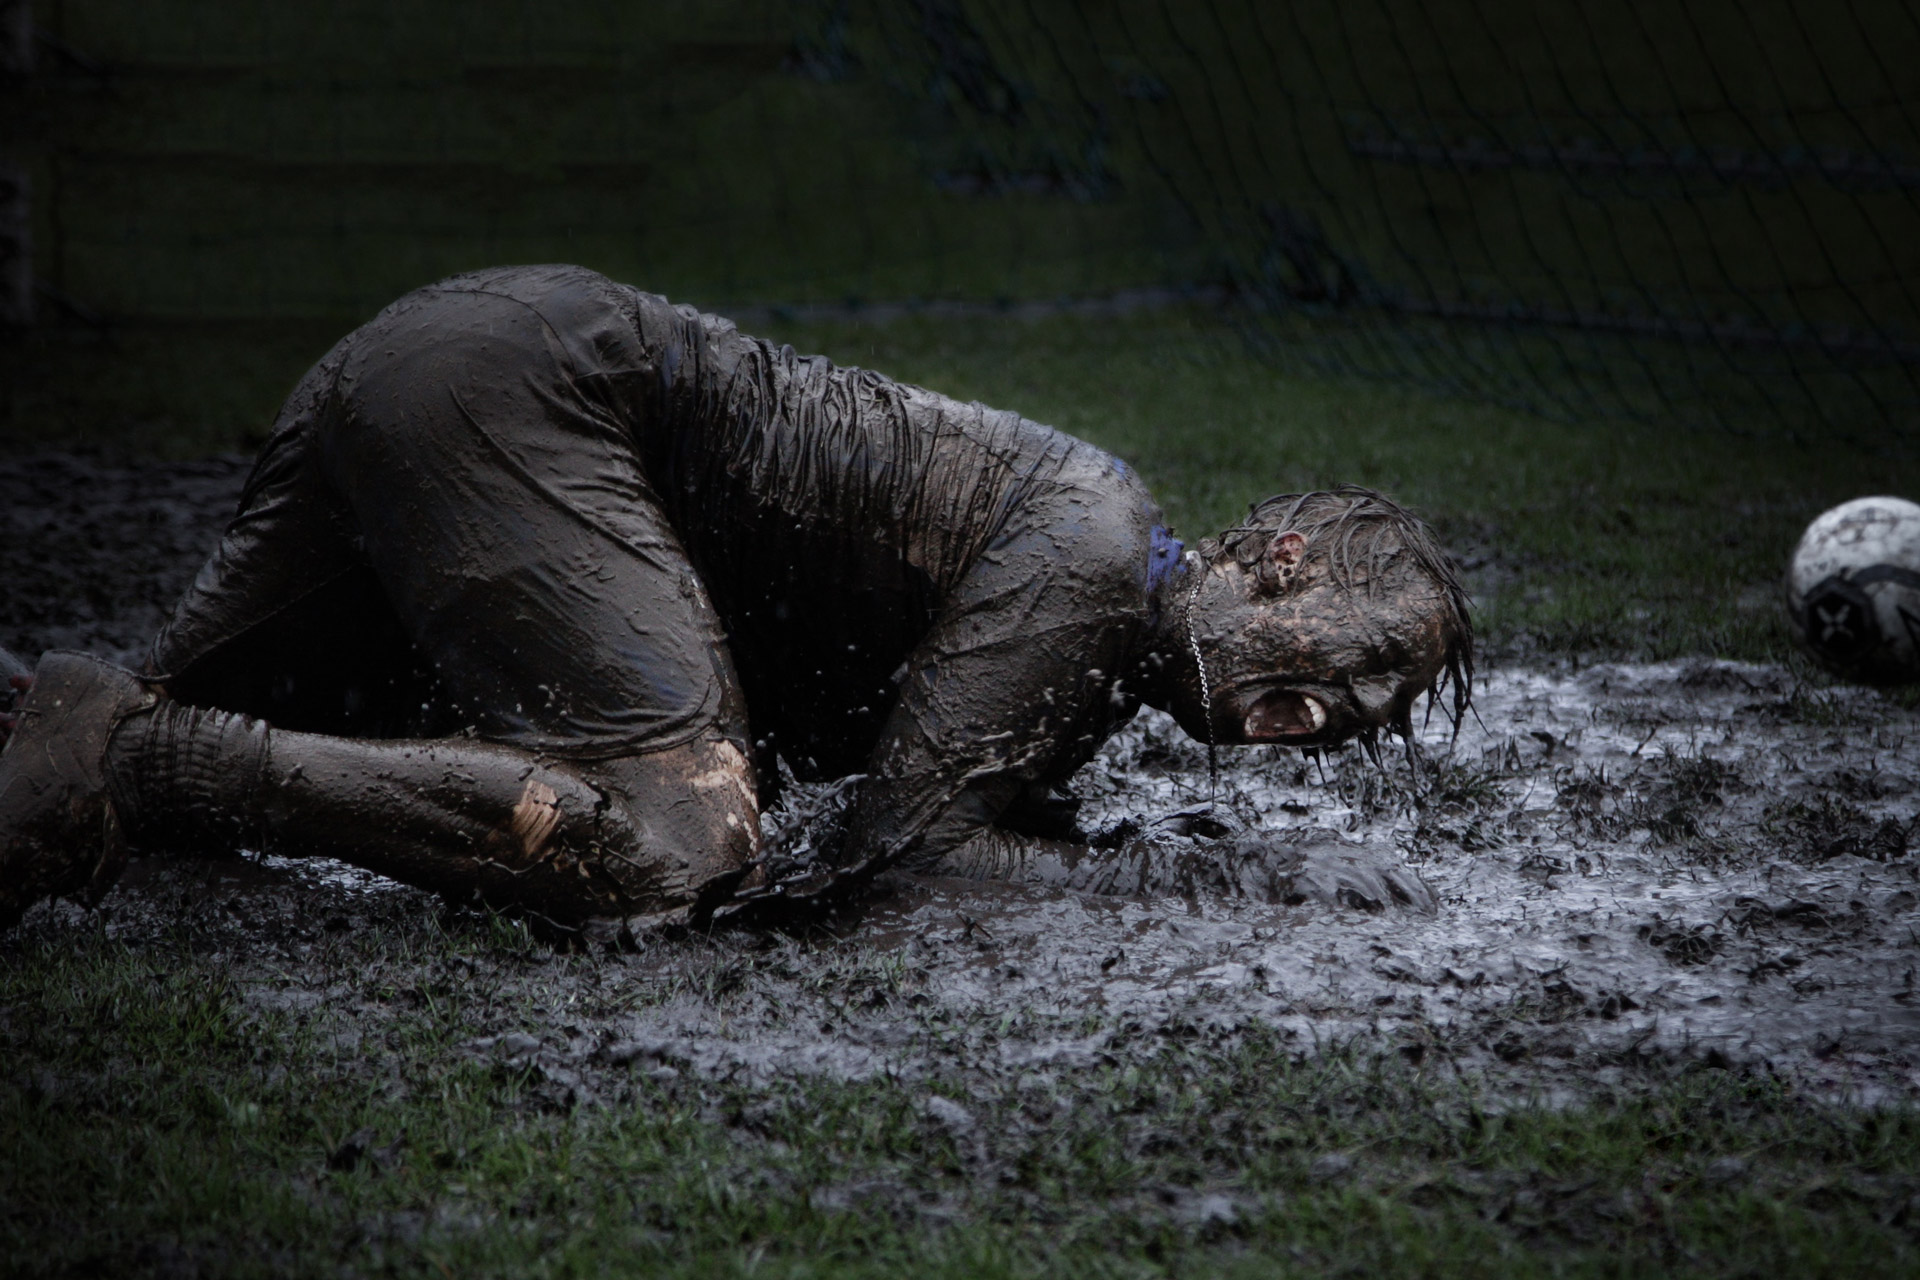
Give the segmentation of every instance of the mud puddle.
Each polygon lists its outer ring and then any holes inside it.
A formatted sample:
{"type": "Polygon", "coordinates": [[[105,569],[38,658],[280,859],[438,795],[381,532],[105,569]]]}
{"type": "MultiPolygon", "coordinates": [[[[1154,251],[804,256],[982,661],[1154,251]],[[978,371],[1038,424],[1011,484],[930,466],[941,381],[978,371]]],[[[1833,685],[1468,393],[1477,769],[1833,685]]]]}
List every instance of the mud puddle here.
{"type": "MultiPolygon", "coordinates": [[[[1765,1073],[1817,1094],[1872,1101],[1920,1095],[1920,823],[1920,716],[1868,690],[1810,690],[1783,668],[1697,662],[1550,672],[1509,667],[1485,675],[1477,714],[1455,740],[1440,722],[1423,730],[1421,767],[1255,749],[1222,751],[1218,803],[1287,858],[1313,848],[1416,871],[1438,900],[1434,912],[1305,900],[1292,906],[1215,894],[1124,899],[933,877],[890,876],[867,904],[801,936],[742,931],[561,955],[491,921],[447,915],[434,898],[335,863],[282,861],[139,862],[98,919],[60,903],[31,912],[20,938],[100,927],[134,947],[173,945],[183,934],[233,966],[254,1006],[327,1020],[334,1041],[375,1046],[397,990],[460,996],[469,1026],[457,1052],[534,1066],[558,1093],[586,1099],[633,1071],[758,1079],[964,1071],[988,1086],[1152,1053],[1171,1041],[1229,1040],[1254,1023],[1276,1027],[1305,1054],[1349,1043],[1469,1077],[1495,1096],[1574,1097],[1701,1065],[1765,1073]],[[400,938],[371,965],[356,940],[400,938]]],[[[244,470],[228,460],[140,472],[65,459],[65,482],[19,463],[0,468],[0,551],[35,562],[0,614],[0,641],[28,653],[60,643],[131,657],[211,544],[244,470]]],[[[1191,808],[1207,800],[1206,754],[1161,716],[1144,715],[1075,780],[1089,830],[1191,808]]]]}
{"type": "MultiPolygon", "coordinates": [[[[722,936],[708,955],[657,949],[652,964],[683,975],[681,992],[582,1041],[578,1056],[632,1056],[709,1075],[913,1075],[945,1056],[993,1078],[1081,1069],[1181,1035],[1223,1039],[1255,1021],[1277,1028],[1304,1054],[1350,1044],[1469,1074],[1517,1097],[1579,1097],[1690,1064],[1756,1071],[1825,1096],[1878,1102],[1920,1093],[1920,1014],[1913,1006],[1920,933],[1915,717],[1866,692],[1807,693],[1785,670],[1725,663],[1596,667],[1575,676],[1507,669],[1487,676],[1479,719],[1454,740],[1438,725],[1425,733],[1426,767],[1416,787],[1402,762],[1379,769],[1352,753],[1318,770],[1283,752],[1230,752],[1222,760],[1220,799],[1288,850],[1325,844],[1414,868],[1436,894],[1437,910],[1255,902],[1213,895],[1127,899],[933,877],[894,876],[832,945],[722,936]]],[[[1205,755],[1162,716],[1149,716],[1119,736],[1079,780],[1094,825],[1190,807],[1206,797],[1205,755]]]]}
{"type": "MultiPolygon", "coordinates": [[[[1271,905],[1204,897],[1126,901],[928,881],[868,919],[909,947],[939,951],[936,986],[978,1002],[1098,1009],[1122,1024],[1199,1014],[1215,1021],[1257,1019],[1280,1028],[1304,1050],[1359,1038],[1382,1038],[1407,1054],[1568,1090],[1621,1081],[1643,1059],[1690,1060],[1778,1073],[1819,1091],[1865,1098],[1909,1095],[1920,1083],[1920,1014],[1913,1006],[1920,947],[1919,719],[1864,691],[1806,692],[1784,670],[1725,663],[1601,666],[1575,676],[1503,669],[1487,676],[1478,716],[1454,743],[1440,725],[1425,732],[1426,773],[1416,785],[1402,762],[1378,769],[1351,753],[1319,771],[1290,754],[1246,752],[1223,758],[1221,799],[1261,829],[1412,866],[1435,893],[1438,910],[1271,905]]],[[[1204,759],[1163,716],[1132,726],[1081,779],[1098,797],[1095,821],[1187,806],[1205,797],[1204,759]]]]}

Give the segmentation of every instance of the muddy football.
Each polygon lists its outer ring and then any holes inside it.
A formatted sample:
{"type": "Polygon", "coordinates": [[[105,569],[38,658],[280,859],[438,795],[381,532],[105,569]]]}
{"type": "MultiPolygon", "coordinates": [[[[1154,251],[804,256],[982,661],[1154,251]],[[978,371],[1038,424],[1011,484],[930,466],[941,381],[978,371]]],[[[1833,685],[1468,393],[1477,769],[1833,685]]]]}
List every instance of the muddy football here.
{"type": "Polygon", "coordinates": [[[1920,683],[1920,504],[1896,497],[1874,496],[1850,500],[1823,513],[1808,526],[1793,556],[1788,577],[1788,604],[1797,636],[1809,652],[1836,675],[1872,684],[1920,683]]]}

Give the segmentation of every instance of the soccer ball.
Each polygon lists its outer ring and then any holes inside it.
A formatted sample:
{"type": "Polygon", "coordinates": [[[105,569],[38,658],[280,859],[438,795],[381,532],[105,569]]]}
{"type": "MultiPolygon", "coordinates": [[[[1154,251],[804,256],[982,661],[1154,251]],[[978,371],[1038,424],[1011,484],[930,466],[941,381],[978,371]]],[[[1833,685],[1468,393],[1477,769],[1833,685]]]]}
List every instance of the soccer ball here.
{"type": "Polygon", "coordinates": [[[1823,513],[1808,526],[1792,558],[1787,581],[1788,604],[1796,632],[1807,649],[1828,668],[1846,678],[1881,684],[1920,682],[1920,504],[1894,497],[1879,496],[1855,499],[1823,513]]]}

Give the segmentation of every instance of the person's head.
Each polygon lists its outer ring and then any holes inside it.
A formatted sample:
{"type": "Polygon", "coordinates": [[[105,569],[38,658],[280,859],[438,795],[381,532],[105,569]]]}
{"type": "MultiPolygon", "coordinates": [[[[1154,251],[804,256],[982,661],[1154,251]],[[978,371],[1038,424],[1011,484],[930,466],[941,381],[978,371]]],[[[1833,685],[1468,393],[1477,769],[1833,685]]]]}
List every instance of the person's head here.
{"type": "Polygon", "coordinates": [[[1455,566],[1423,521],[1380,494],[1354,485],[1333,490],[1275,496],[1255,505],[1247,522],[1201,542],[1181,642],[1198,647],[1205,666],[1206,694],[1192,662],[1178,663],[1170,710],[1190,736],[1219,742],[1328,746],[1359,738],[1371,747],[1382,730],[1410,735],[1413,705],[1422,693],[1438,694],[1451,681],[1455,722],[1470,700],[1473,657],[1468,602],[1455,566]]]}

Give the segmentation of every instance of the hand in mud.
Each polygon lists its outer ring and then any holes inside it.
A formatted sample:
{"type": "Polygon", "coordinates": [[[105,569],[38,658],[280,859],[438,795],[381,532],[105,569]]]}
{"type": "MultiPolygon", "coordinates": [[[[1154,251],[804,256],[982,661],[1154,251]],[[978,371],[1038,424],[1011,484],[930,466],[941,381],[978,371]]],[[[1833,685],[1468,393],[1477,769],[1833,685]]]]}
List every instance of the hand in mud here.
{"type": "Polygon", "coordinates": [[[1222,864],[1234,867],[1235,877],[1248,895],[1293,904],[1311,901],[1375,912],[1397,905],[1431,915],[1437,911],[1437,902],[1432,891],[1392,845],[1351,846],[1325,833],[1306,833],[1308,837],[1280,840],[1254,832],[1233,838],[1231,851],[1222,855],[1222,864]]]}
{"type": "Polygon", "coordinates": [[[1290,904],[1311,902],[1376,911],[1399,905],[1430,914],[1437,908],[1431,891],[1392,846],[1356,846],[1344,843],[1330,832],[1306,831],[1262,832],[1223,807],[1210,806],[1180,811],[1140,825],[1125,825],[1105,841],[1097,839],[1090,858],[1062,868],[1036,867],[1032,878],[1096,893],[1229,897],[1290,904]]]}
{"type": "Polygon", "coordinates": [[[1206,805],[1178,811],[1151,821],[1141,834],[1147,837],[1164,836],[1179,838],[1213,840],[1245,834],[1248,830],[1247,825],[1230,810],[1215,805],[1206,805]]]}
{"type": "Polygon", "coordinates": [[[818,865],[776,879],[764,861],[753,868],[729,897],[714,906],[706,918],[711,922],[763,926],[791,924],[815,918],[859,894],[873,879],[870,867],[836,868],[818,865]]]}
{"type": "Polygon", "coordinates": [[[853,895],[872,878],[868,866],[843,866],[839,855],[845,842],[847,810],[861,776],[856,775],[819,788],[789,788],[782,806],[763,820],[761,855],[727,898],[712,908],[711,919],[773,923],[810,913],[853,895]]]}

